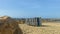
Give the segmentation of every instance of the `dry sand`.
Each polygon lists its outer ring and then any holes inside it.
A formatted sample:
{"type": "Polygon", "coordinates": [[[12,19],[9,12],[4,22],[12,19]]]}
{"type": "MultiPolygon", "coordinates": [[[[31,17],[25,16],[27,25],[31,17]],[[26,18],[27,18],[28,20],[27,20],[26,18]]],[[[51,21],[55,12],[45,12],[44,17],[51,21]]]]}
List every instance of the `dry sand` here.
{"type": "Polygon", "coordinates": [[[25,24],[19,24],[19,25],[23,32],[23,34],[60,34],[60,23],[54,23],[48,22],[50,23],[42,23],[42,26],[39,27],[29,26],[25,24]]]}

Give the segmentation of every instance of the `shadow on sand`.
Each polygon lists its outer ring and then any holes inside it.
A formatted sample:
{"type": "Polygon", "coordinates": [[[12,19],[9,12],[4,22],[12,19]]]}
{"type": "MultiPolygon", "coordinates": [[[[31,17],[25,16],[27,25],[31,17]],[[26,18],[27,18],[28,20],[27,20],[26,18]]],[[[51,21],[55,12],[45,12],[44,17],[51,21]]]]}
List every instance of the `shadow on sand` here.
{"type": "Polygon", "coordinates": [[[15,30],[14,34],[23,34],[22,30],[19,28],[15,30]]]}
{"type": "Polygon", "coordinates": [[[50,27],[50,25],[42,25],[39,27],[50,27]]]}

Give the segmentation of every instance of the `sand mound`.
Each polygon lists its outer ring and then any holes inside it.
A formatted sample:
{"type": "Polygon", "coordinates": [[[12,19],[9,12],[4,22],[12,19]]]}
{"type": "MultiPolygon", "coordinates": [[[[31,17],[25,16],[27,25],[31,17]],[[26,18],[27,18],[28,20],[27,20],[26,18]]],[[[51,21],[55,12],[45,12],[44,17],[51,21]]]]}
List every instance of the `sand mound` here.
{"type": "Polygon", "coordinates": [[[18,25],[18,24],[15,20],[10,17],[6,16],[2,16],[4,17],[0,17],[0,34],[22,34],[22,32],[18,25]]]}

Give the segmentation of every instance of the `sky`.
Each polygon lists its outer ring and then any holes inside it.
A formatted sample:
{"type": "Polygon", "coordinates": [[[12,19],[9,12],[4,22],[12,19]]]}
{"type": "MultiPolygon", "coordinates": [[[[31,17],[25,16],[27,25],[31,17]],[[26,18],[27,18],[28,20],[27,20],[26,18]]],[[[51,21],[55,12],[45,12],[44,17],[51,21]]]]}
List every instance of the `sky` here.
{"type": "Polygon", "coordinates": [[[60,18],[60,0],[0,0],[0,16],[4,16],[5,15],[18,18],[23,18],[32,17],[36,17],[49,18],[60,18]]]}

